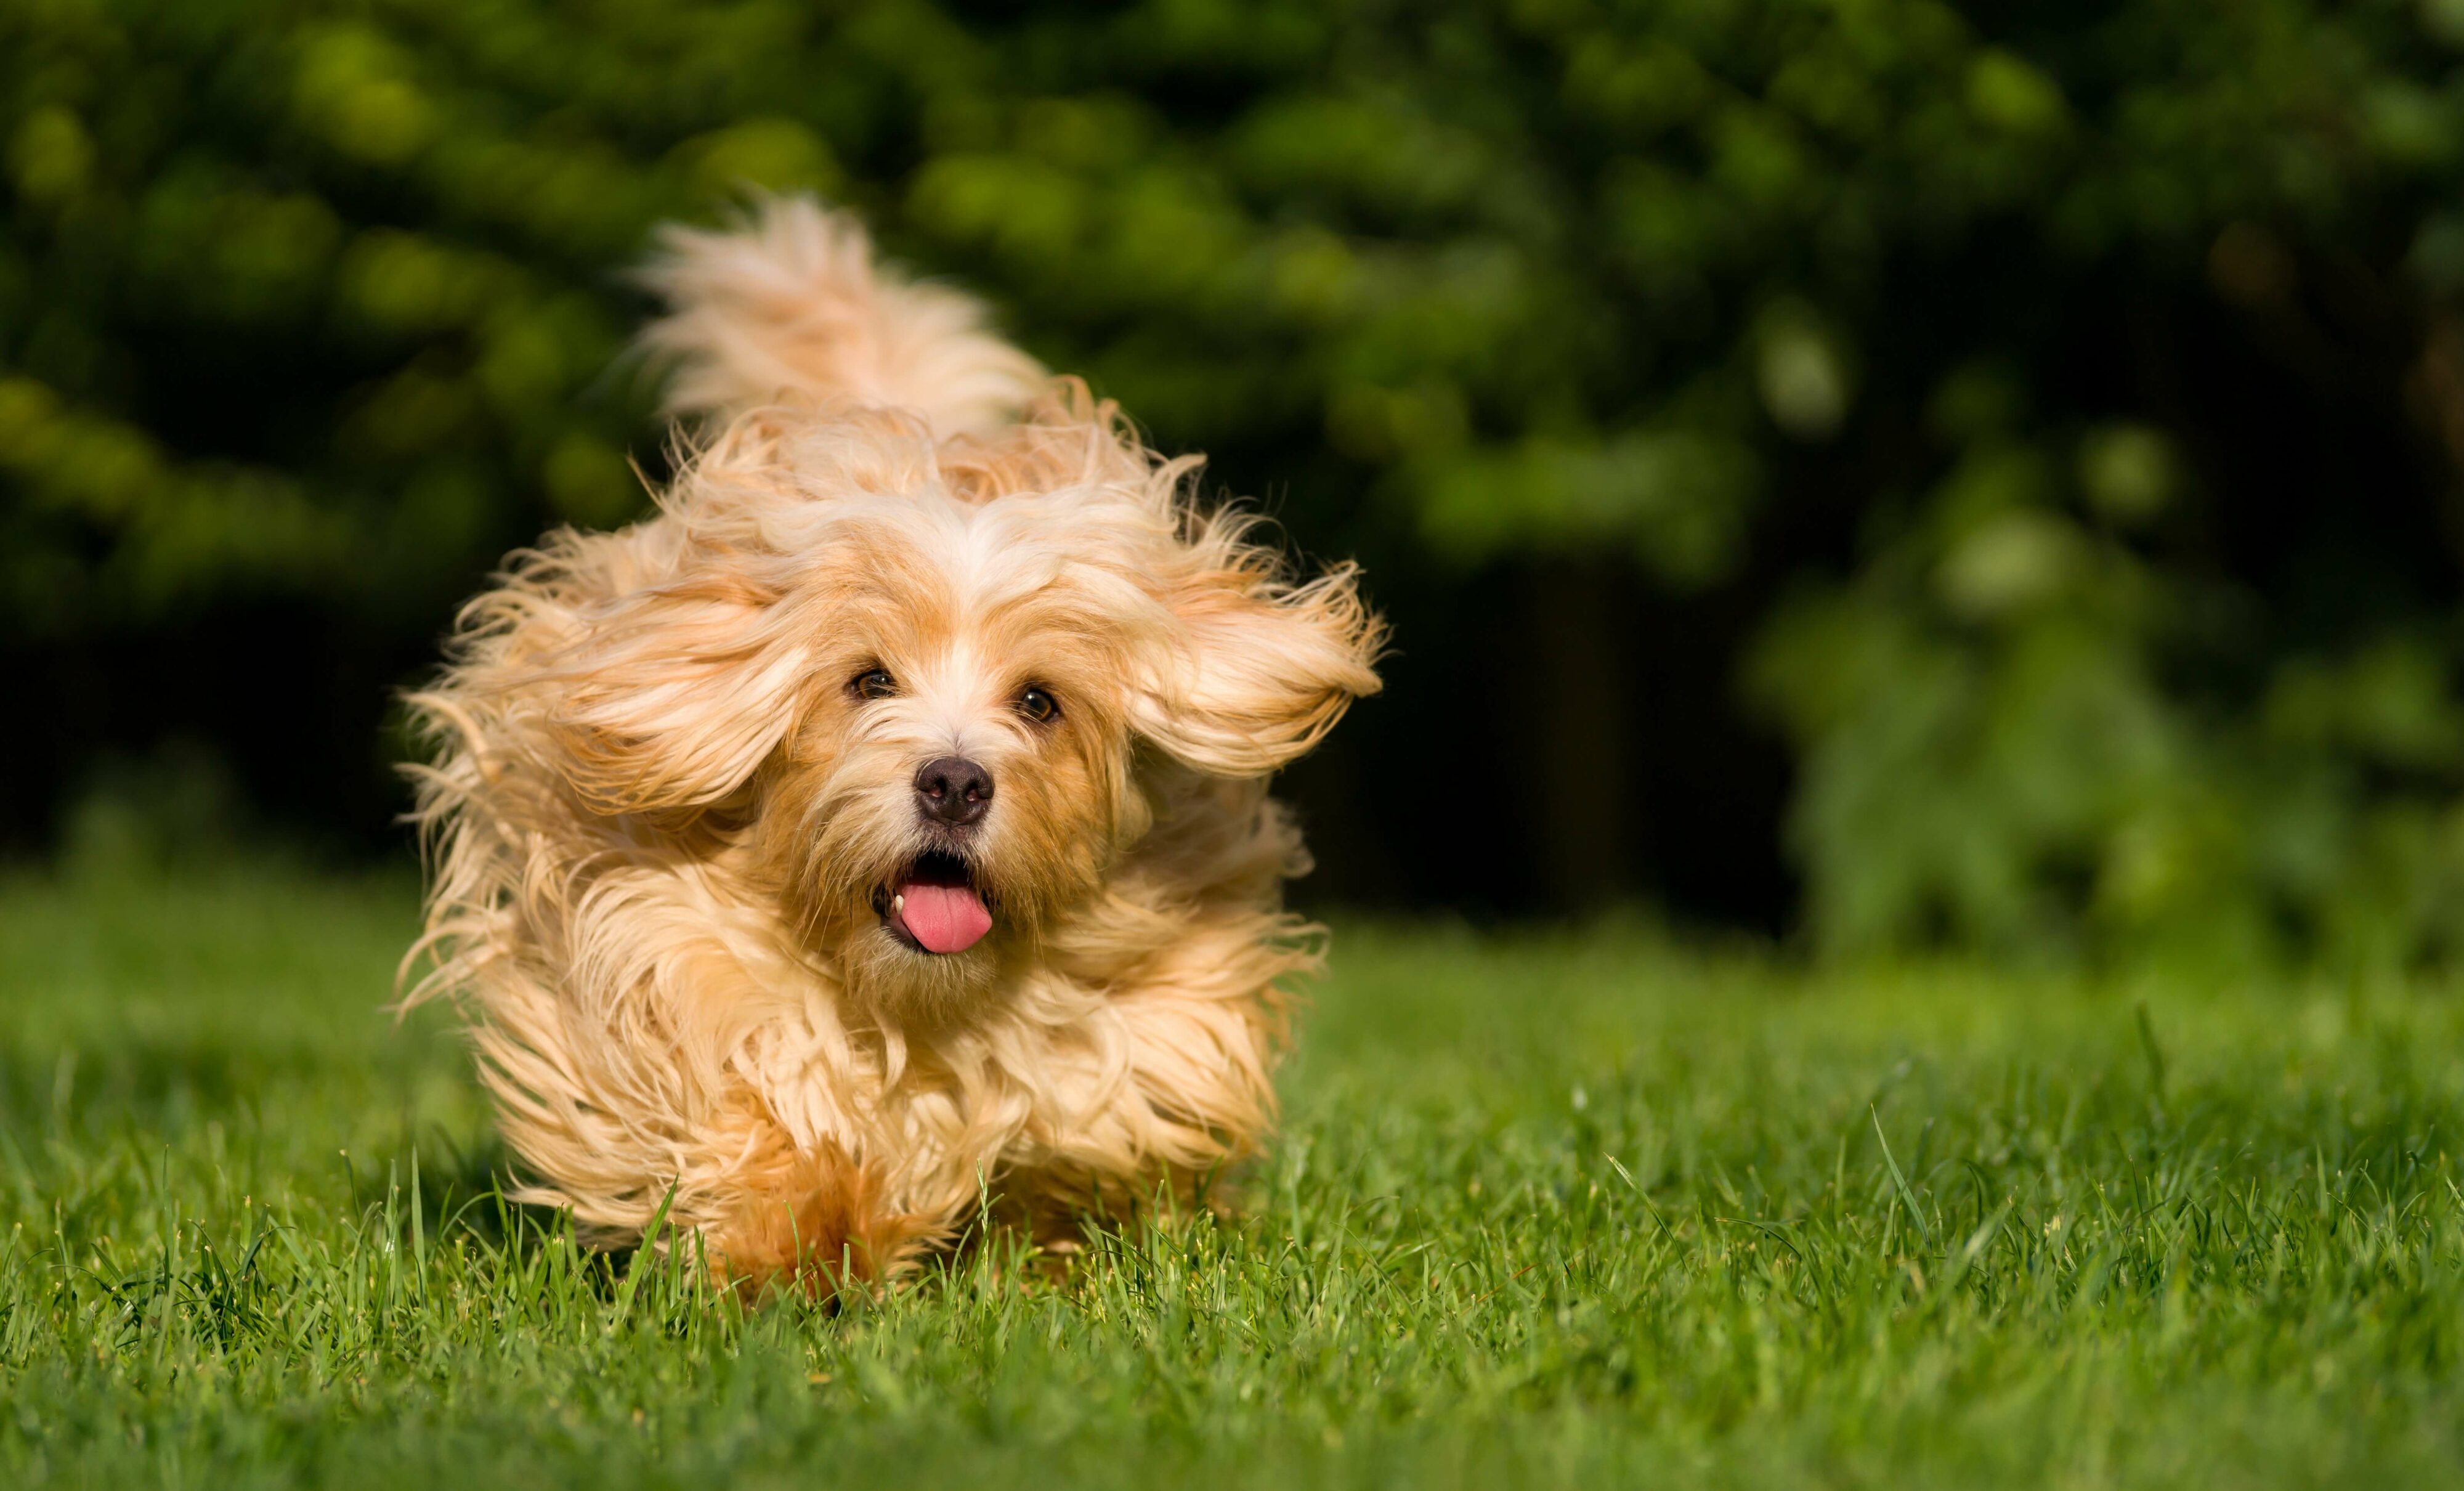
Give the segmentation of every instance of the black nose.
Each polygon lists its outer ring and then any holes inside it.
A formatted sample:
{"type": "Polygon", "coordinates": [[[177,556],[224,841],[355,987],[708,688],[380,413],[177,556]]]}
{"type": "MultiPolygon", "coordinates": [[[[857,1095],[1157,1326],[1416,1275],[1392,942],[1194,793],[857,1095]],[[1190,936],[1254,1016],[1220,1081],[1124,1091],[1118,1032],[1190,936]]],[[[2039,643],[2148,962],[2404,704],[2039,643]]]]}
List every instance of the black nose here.
{"type": "Polygon", "coordinates": [[[914,784],[919,810],[925,817],[954,826],[973,825],[984,817],[995,790],[991,775],[974,761],[956,756],[939,758],[926,764],[916,775],[914,784]]]}

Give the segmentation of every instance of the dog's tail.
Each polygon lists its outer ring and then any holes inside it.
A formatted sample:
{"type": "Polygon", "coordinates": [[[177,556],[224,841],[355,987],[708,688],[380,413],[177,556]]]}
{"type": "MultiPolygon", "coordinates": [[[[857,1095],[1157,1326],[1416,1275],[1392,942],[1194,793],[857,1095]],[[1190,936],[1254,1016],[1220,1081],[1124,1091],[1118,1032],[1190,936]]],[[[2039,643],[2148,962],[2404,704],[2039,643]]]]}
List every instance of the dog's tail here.
{"type": "Polygon", "coordinates": [[[658,253],[641,276],[671,307],[642,337],[648,352],[672,368],[666,398],[671,413],[715,416],[786,397],[904,409],[922,414],[938,436],[988,433],[1009,422],[1045,383],[1045,371],[1032,358],[991,332],[982,303],[953,288],[915,281],[874,260],[869,234],[850,214],[825,210],[808,196],[763,198],[730,231],[711,232],[671,225],[660,231],[658,253]]]}

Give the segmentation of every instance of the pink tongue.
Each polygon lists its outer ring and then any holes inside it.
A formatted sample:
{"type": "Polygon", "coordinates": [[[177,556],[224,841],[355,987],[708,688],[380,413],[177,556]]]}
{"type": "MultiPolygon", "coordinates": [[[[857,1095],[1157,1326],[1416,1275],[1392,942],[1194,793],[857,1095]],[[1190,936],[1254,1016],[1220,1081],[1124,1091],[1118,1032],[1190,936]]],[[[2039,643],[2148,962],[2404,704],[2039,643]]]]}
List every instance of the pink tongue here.
{"type": "Polygon", "coordinates": [[[993,921],[979,896],[970,888],[908,882],[898,890],[904,904],[897,914],[906,930],[928,950],[939,954],[957,953],[973,946],[990,930],[993,921]]]}

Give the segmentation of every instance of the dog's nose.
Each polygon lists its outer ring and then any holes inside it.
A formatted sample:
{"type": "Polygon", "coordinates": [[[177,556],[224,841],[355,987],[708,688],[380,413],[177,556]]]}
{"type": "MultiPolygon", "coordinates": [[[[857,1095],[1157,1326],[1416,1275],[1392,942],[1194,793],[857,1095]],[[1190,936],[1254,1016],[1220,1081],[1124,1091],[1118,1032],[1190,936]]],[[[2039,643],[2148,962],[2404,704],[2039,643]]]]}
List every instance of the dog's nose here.
{"type": "Polygon", "coordinates": [[[991,775],[974,761],[956,756],[934,759],[919,769],[914,784],[920,812],[927,817],[954,827],[976,824],[984,816],[995,791],[991,775]]]}

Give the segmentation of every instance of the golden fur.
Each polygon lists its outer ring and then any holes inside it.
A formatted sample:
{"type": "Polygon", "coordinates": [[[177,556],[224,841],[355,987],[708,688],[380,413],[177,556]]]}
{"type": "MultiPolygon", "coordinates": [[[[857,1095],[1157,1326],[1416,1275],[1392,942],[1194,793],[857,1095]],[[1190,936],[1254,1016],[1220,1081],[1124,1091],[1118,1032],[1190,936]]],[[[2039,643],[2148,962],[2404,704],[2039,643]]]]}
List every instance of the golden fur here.
{"type": "Polygon", "coordinates": [[[1270,1124],[1285,981],[1315,965],[1316,931],[1280,910],[1280,881],[1307,868],[1300,838],[1265,780],[1325,735],[1353,698],[1375,691],[1379,631],[1346,567],[1296,583],[1239,514],[1193,502],[1194,459],[1158,459],[1113,412],[991,335],[972,300],[880,269],[855,223],[789,199],[729,234],[671,230],[649,279],[673,306],[645,341],[674,367],[673,406],[699,422],[655,516],[616,533],[555,532],[465,609],[442,679],[410,701],[435,749],[415,776],[432,866],[423,953],[434,962],[409,997],[462,996],[504,1134],[535,1179],[527,1191],[616,1242],[639,1236],[661,1210],[740,1284],[784,1279],[820,1291],[887,1274],[955,1234],[987,1201],[1044,1229],[1080,1207],[1128,1204],[1243,1155],[1270,1124]],[[919,764],[954,752],[981,763],[999,789],[966,853],[996,919],[981,944],[938,957],[893,938],[874,898],[928,843],[913,799],[919,764]],[[1037,723],[1015,706],[1030,683],[1061,701],[1059,719],[1037,723]],[[895,697],[863,698],[849,683],[875,667],[898,680],[895,697]]]}

